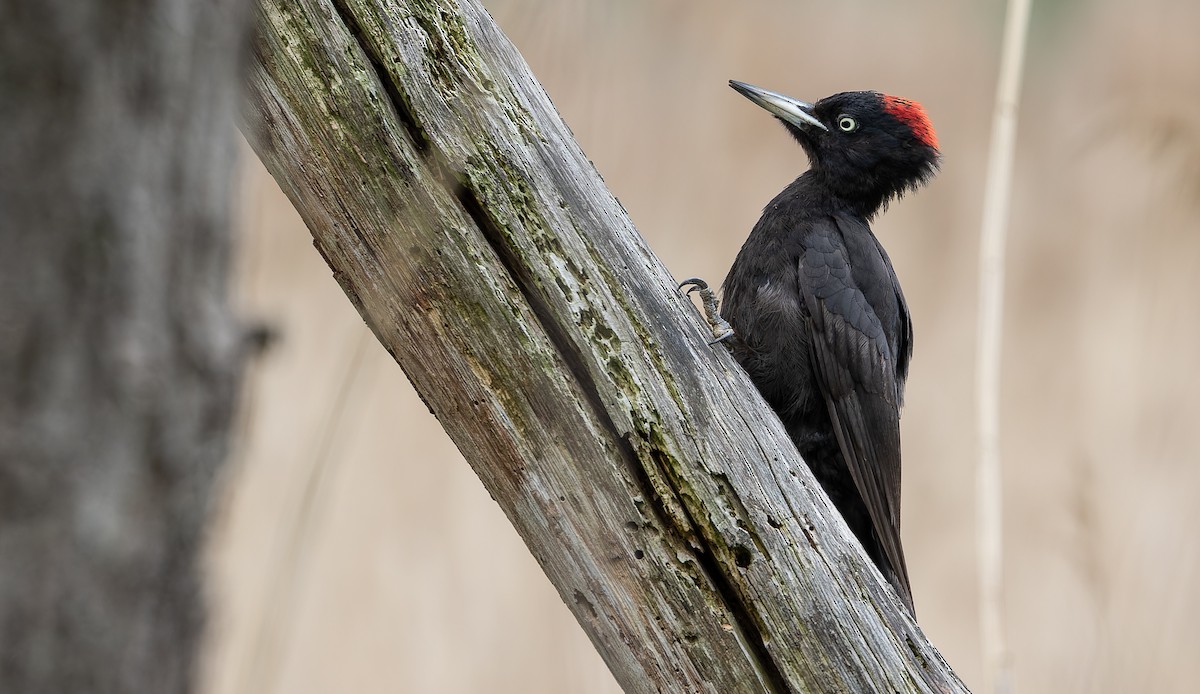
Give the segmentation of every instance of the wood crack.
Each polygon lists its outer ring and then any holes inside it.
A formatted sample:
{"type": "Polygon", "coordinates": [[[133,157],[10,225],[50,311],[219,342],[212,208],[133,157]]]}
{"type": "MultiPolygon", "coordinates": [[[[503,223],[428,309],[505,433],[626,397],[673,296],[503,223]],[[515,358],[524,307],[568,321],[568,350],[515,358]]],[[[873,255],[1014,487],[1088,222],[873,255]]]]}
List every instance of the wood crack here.
{"type": "MultiPolygon", "coordinates": [[[[538,292],[525,264],[521,263],[505,242],[494,220],[488,216],[482,203],[468,186],[460,183],[456,190],[456,195],[467,214],[473,219],[527,301],[535,316],[613,442],[617,445],[647,498],[657,497],[642,460],[626,435],[622,437],[603,402],[600,391],[574,344],[538,292]]],[[[778,694],[792,694],[787,680],[770,654],[757,621],[732,585],[712,549],[699,533],[694,533],[692,542],[701,544],[693,554],[697,565],[720,597],[742,635],[741,639],[757,661],[768,691],[778,694]]],[[[686,504],[681,505],[692,528],[698,527],[686,504]]],[[[688,546],[687,538],[681,537],[681,546],[688,546]]],[[[674,527],[674,523],[661,523],[667,527],[674,527]]],[[[661,516],[662,512],[656,508],[656,513],[661,516]]]]}
{"type": "MultiPolygon", "coordinates": [[[[365,39],[366,34],[360,22],[346,5],[344,0],[333,0],[331,3],[343,24],[347,29],[374,71],[377,79],[399,120],[404,127],[417,153],[425,158],[429,158],[432,146],[430,137],[420,124],[416,117],[408,99],[394,80],[382,61],[365,39]]],[[[438,166],[443,167],[439,161],[438,166]]]]}

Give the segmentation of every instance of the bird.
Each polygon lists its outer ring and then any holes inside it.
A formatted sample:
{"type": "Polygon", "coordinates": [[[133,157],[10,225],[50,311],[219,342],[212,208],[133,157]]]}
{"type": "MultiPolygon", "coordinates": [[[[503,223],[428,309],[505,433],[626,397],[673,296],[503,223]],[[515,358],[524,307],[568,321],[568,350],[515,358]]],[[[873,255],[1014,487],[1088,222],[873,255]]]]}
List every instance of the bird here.
{"type": "Polygon", "coordinates": [[[901,459],[899,419],[914,341],[909,309],[888,255],[869,225],[890,202],[923,185],[935,175],[941,159],[936,133],[923,107],[915,101],[871,91],[843,92],[809,103],[738,81],[730,81],[730,86],[778,119],[806,152],[811,166],[768,203],[737,255],[723,284],[719,315],[712,320],[719,342],[723,340],[782,422],[799,452],[866,552],[912,614],[916,614],[900,534],[901,459]]]}

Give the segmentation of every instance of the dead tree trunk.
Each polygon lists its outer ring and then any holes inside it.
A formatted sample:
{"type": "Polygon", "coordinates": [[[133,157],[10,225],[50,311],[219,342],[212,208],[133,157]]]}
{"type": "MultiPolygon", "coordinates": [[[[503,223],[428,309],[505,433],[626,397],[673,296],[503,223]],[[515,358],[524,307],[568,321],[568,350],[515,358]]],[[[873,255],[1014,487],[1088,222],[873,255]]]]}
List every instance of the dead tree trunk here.
{"type": "Polygon", "coordinates": [[[475,0],[262,0],[262,22],[250,84],[249,138],[304,218],[339,283],[501,505],[627,692],[966,691],[874,570],[799,458],[779,423],[725,349],[705,346],[706,329],[574,141],[524,62],[475,0]]]}
{"type": "Polygon", "coordinates": [[[228,447],[240,341],[227,299],[239,59],[245,56],[250,5],[241,0],[106,2],[75,0],[17,0],[0,3],[0,692],[16,694],[188,692],[203,618],[198,558],[212,482],[228,447]]]}

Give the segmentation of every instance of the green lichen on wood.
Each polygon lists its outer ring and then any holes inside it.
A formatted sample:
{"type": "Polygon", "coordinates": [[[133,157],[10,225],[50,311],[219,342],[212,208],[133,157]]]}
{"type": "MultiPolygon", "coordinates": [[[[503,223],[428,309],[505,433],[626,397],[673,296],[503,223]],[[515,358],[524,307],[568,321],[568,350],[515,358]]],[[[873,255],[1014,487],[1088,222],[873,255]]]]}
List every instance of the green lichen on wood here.
{"type": "Polygon", "coordinates": [[[622,286],[612,271],[606,259],[597,252],[589,235],[581,230],[577,230],[578,236],[584,242],[588,255],[608,286],[617,289],[614,293],[616,302],[639,338],[639,347],[653,365],[656,373],[666,387],[679,412],[688,412],[689,408],[677,382],[672,369],[668,366],[660,346],[642,319],[644,313],[632,306],[625,292],[619,291],[622,286]]]}
{"type": "MultiPolygon", "coordinates": [[[[457,8],[447,9],[441,2],[416,0],[406,3],[407,16],[417,23],[426,37],[426,45],[424,66],[438,81],[439,86],[450,92],[456,92],[465,81],[462,77],[467,76],[470,82],[486,89],[493,82],[486,76],[487,72],[478,50],[463,24],[457,8]]],[[[367,3],[367,7],[359,6],[359,12],[372,14],[376,9],[375,3],[367,3]]]]}
{"type": "Polygon", "coordinates": [[[699,547],[699,534],[693,524],[686,507],[670,477],[670,469],[675,466],[674,457],[664,444],[664,440],[657,424],[645,418],[641,411],[635,410],[631,413],[634,430],[629,437],[629,441],[637,453],[642,470],[651,486],[660,507],[671,526],[671,530],[690,547],[699,547]]]}

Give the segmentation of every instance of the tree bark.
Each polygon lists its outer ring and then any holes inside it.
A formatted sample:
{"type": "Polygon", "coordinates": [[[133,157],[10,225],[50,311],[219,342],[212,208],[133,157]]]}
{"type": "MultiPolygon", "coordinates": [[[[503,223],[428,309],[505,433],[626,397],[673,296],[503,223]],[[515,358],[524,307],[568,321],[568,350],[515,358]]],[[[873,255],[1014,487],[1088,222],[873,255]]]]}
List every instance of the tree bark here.
{"type": "Polygon", "coordinates": [[[0,6],[0,354],[0,692],[188,692],[203,618],[198,557],[214,475],[228,448],[241,340],[227,300],[239,61],[247,55],[249,11],[241,0],[87,2],[79,0],[13,0],[0,6]]]}
{"type": "Polygon", "coordinates": [[[251,79],[247,136],[306,221],[337,280],[510,518],[623,687],[630,692],[966,691],[882,580],[806,469],[777,419],[724,348],[705,345],[707,330],[578,147],[522,59],[475,0],[265,0],[251,79]]]}

